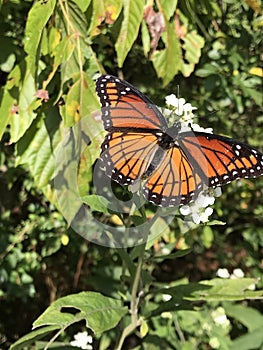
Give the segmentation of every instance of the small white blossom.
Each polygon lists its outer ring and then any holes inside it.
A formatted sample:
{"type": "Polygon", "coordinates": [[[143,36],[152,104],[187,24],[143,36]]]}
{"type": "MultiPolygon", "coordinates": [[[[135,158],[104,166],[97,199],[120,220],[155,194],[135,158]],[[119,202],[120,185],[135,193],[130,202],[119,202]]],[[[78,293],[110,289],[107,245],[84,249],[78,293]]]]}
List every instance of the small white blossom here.
{"type": "Polygon", "coordinates": [[[225,311],[223,307],[219,307],[214,311],[213,311],[211,315],[214,320],[214,321],[216,324],[221,326],[225,329],[229,327],[230,323],[230,322],[225,313],[225,311]]]}
{"type": "Polygon", "coordinates": [[[233,270],[233,274],[231,274],[230,278],[232,279],[243,278],[245,275],[243,271],[239,268],[237,268],[233,270]]]}
{"type": "Polygon", "coordinates": [[[172,95],[166,96],[166,103],[168,107],[170,107],[174,108],[174,111],[177,115],[182,116],[182,115],[187,116],[194,110],[198,108],[192,106],[190,103],[186,103],[185,99],[183,98],[177,98],[174,94],[170,94],[172,95]]]}
{"type": "Polygon", "coordinates": [[[87,331],[83,331],[85,332],[80,332],[74,335],[74,340],[70,342],[71,345],[85,350],[91,350],[93,349],[92,344],[91,346],[93,340],[91,336],[89,335],[88,335],[87,331]]]}
{"type": "Polygon", "coordinates": [[[219,349],[220,347],[220,343],[217,337],[211,337],[210,341],[209,339],[209,344],[211,347],[211,348],[215,349],[219,349]]]}
{"type": "Polygon", "coordinates": [[[216,273],[217,276],[221,278],[229,278],[230,276],[230,275],[229,271],[225,268],[219,268],[216,273]]]}
{"type": "Polygon", "coordinates": [[[209,206],[213,205],[215,201],[215,197],[211,195],[209,190],[209,192],[201,192],[194,202],[182,206],[179,210],[182,215],[191,217],[193,222],[196,224],[204,223],[209,221],[209,216],[211,216],[213,212],[213,208],[209,207],[209,206]]]}
{"type": "Polygon", "coordinates": [[[167,294],[162,294],[162,297],[163,301],[168,301],[173,297],[171,295],[167,294]]]}

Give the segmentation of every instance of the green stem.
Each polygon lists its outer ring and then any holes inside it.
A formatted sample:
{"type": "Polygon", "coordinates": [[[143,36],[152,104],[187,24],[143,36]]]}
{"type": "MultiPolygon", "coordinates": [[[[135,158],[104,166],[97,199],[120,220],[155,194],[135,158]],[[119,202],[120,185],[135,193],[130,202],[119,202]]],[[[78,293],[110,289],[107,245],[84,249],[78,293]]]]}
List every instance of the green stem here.
{"type": "Polygon", "coordinates": [[[138,305],[140,296],[138,295],[139,285],[140,287],[141,273],[143,264],[145,247],[146,247],[146,242],[140,246],[140,247],[137,267],[134,276],[132,288],[131,299],[130,307],[131,319],[131,323],[126,327],[124,329],[119,340],[116,350],[121,350],[124,342],[127,336],[135,330],[141,323],[141,319],[138,318],[138,305]]]}

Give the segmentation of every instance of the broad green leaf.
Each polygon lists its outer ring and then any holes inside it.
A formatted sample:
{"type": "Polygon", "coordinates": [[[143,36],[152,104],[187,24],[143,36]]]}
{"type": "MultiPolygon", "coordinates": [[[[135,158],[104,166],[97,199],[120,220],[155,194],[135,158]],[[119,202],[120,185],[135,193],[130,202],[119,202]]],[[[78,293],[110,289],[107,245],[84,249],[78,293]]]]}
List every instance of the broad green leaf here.
{"type": "Polygon", "coordinates": [[[20,89],[16,91],[17,96],[17,100],[13,102],[16,102],[18,107],[17,113],[11,114],[10,123],[10,132],[11,136],[10,143],[17,142],[21,138],[28,129],[35,118],[37,114],[33,111],[36,109],[42,104],[41,100],[36,98],[35,94],[36,92],[35,81],[31,73],[27,68],[27,58],[25,62],[21,62],[20,66],[16,66],[14,70],[10,74],[10,79],[14,81],[14,85],[20,89]],[[23,80],[21,82],[22,76],[23,80]]]}
{"type": "Polygon", "coordinates": [[[95,115],[99,113],[100,106],[98,100],[97,96],[95,92],[94,83],[86,73],[82,73],[80,77],[71,87],[65,99],[65,109],[61,109],[62,113],[62,116],[66,126],[72,126],[81,120],[81,127],[86,133],[91,141],[102,129],[102,125],[96,120],[95,115]]]}
{"type": "Polygon", "coordinates": [[[67,13],[68,19],[63,16],[62,17],[62,22],[64,25],[64,31],[69,37],[71,36],[75,39],[79,37],[80,35],[84,37],[88,36],[87,35],[87,18],[85,14],[79,7],[77,4],[72,1],[68,1],[67,3],[66,1],[67,7],[67,13]]]}
{"type": "Polygon", "coordinates": [[[173,287],[159,290],[159,293],[164,292],[165,294],[169,294],[179,302],[180,298],[193,301],[194,300],[204,300],[209,301],[218,300],[240,300],[258,298],[260,299],[263,298],[263,291],[253,291],[249,290],[250,286],[256,283],[256,280],[251,278],[229,279],[223,279],[218,278],[206,281],[202,281],[198,283],[192,283],[180,285],[173,287]]]}
{"type": "Polygon", "coordinates": [[[262,349],[263,343],[263,336],[262,327],[260,327],[250,333],[245,334],[232,341],[232,345],[230,346],[229,350],[249,350],[262,349]]]}
{"type": "Polygon", "coordinates": [[[55,59],[54,60],[54,65],[57,66],[68,61],[71,57],[74,51],[75,47],[75,42],[71,39],[73,38],[66,37],[63,39],[56,45],[54,50],[53,53],[55,59]]]}
{"type": "Polygon", "coordinates": [[[169,21],[169,20],[173,15],[175,11],[177,6],[178,0],[166,1],[168,0],[158,0],[157,3],[157,5],[161,12],[163,12],[164,15],[167,20],[169,21]]]}
{"type": "Polygon", "coordinates": [[[0,115],[0,139],[1,139],[6,129],[6,128],[10,121],[10,119],[12,115],[11,109],[12,109],[14,102],[14,98],[13,98],[8,90],[7,86],[4,87],[6,88],[2,88],[1,93],[0,92],[1,96],[0,115]]]}
{"type": "Polygon", "coordinates": [[[82,293],[69,295],[56,300],[33,324],[33,328],[50,325],[58,326],[62,329],[82,320],[86,320],[86,326],[92,330],[95,334],[99,334],[116,326],[124,315],[128,312],[127,307],[122,306],[121,301],[101,295],[100,293],[92,292],[80,292],[82,293]],[[72,314],[71,311],[72,308],[76,309],[77,313],[72,314]]]}
{"type": "Polygon", "coordinates": [[[203,68],[197,69],[195,73],[196,76],[204,78],[214,74],[219,74],[220,72],[220,71],[219,67],[215,64],[214,64],[207,63],[203,65],[203,68]]]}
{"type": "Polygon", "coordinates": [[[73,0],[79,7],[80,8],[82,12],[85,12],[86,11],[90,4],[91,0],[73,0]]]}
{"type": "Polygon", "coordinates": [[[251,291],[249,286],[256,284],[256,279],[249,278],[227,279],[223,279],[218,278],[207,281],[203,281],[199,284],[205,285],[209,287],[209,289],[205,291],[196,291],[189,297],[186,298],[189,300],[204,300],[208,301],[231,300],[260,299],[263,299],[263,291],[251,291]]]}
{"type": "Polygon", "coordinates": [[[122,22],[121,28],[115,47],[117,53],[118,67],[122,67],[125,59],[131,48],[138,35],[140,25],[143,18],[143,12],[144,2],[140,0],[123,0],[124,8],[123,12],[124,18],[122,22]]]}
{"type": "Polygon", "coordinates": [[[118,17],[122,9],[123,5],[123,0],[104,0],[104,6],[106,18],[105,19],[106,23],[112,24],[118,17]]]}
{"type": "Polygon", "coordinates": [[[83,202],[88,205],[92,209],[90,210],[104,213],[108,213],[108,207],[109,203],[107,199],[101,196],[95,195],[89,195],[82,197],[83,202]]]}
{"type": "Polygon", "coordinates": [[[165,48],[161,50],[154,52],[152,59],[155,70],[158,76],[163,79],[163,86],[167,85],[182,68],[182,54],[181,49],[178,38],[175,32],[174,23],[166,22],[166,33],[165,48]]]}
{"type": "Polygon", "coordinates": [[[44,187],[50,182],[54,175],[55,164],[55,160],[52,153],[58,145],[60,140],[60,136],[58,128],[59,120],[56,109],[51,107],[44,121],[42,117],[39,121],[35,121],[30,128],[17,145],[17,165],[24,164],[30,172],[34,179],[36,185],[40,188],[44,187]]]}
{"type": "Polygon", "coordinates": [[[188,63],[185,62],[182,66],[182,72],[185,77],[188,77],[193,71],[195,66],[199,61],[201,54],[201,50],[204,46],[204,39],[199,35],[198,35],[196,31],[192,31],[192,32],[187,33],[183,40],[184,41],[183,48],[185,51],[185,59],[188,63]]]}
{"type": "Polygon", "coordinates": [[[101,66],[95,52],[93,50],[91,45],[88,45],[86,41],[84,40],[80,40],[81,47],[81,51],[83,55],[83,57],[87,59],[88,61],[88,65],[86,70],[85,71],[90,77],[94,76],[97,72],[101,71],[101,66]]]}
{"type": "Polygon", "coordinates": [[[98,28],[101,23],[104,19],[105,17],[105,13],[104,2],[100,0],[93,0],[92,3],[92,12],[91,19],[88,31],[89,36],[92,37],[97,35],[101,32],[100,31],[98,28]]]}
{"type": "Polygon", "coordinates": [[[29,56],[28,64],[28,68],[32,75],[34,75],[35,69],[36,57],[38,56],[37,52],[39,47],[43,30],[49,19],[53,13],[56,5],[56,0],[50,0],[46,2],[40,1],[36,2],[29,12],[25,31],[24,48],[29,56]]]}
{"type": "Polygon", "coordinates": [[[259,328],[263,329],[263,315],[257,310],[246,305],[236,305],[228,303],[224,307],[228,316],[234,318],[240,322],[247,328],[249,332],[252,332],[259,328]]]}
{"type": "Polygon", "coordinates": [[[44,337],[48,334],[60,328],[58,327],[60,326],[55,326],[51,325],[53,326],[47,326],[33,331],[20,338],[20,339],[13,344],[11,345],[10,350],[18,350],[28,348],[26,347],[32,344],[36,341],[43,338],[44,337]]]}

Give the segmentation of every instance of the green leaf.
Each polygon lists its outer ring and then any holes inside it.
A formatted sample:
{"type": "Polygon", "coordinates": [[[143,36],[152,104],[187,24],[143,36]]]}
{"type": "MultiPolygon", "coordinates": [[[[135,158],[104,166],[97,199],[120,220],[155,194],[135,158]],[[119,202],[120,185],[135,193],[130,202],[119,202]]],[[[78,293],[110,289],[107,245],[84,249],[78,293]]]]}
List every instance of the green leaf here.
{"type": "Polygon", "coordinates": [[[108,209],[109,201],[105,198],[101,196],[95,195],[89,195],[82,197],[83,202],[87,204],[92,209],[90,210],[104,213],[108,213],[108,209]]]}
{"type": "Polygon", "coordinates": [[[6,129],[6,128],[10,121],[11,116],[12,118],[11,109],[14,103],[14,99],[8,90],[8,88],[6,87],[1,90],[1,96],[0,115],[1,115],[0,122],[0,139],[1,139],[6,129]]]}
{"type": "Polygon", "coordinates": [[[161,50],[155,51],[152,57],[153,64],[158,76],[163,79],[163,86],[167,85],[174,77],[182,67],[182,54],[181,49],[178,38],[176,35],[174,28],[174,23],[166,22],[166,33],[165,48],[161,50]]]}
{"type": "Polygon", "coordinates": [[[74,51],[75,47],[75,42],[73,42],[71,38],[66,37],[62,39],[56,46],[53,53],[55,59],[54,60],[54,65],[57,66],[58,66],[63,63],[68,61],[72,55],[74,51]]]}
{"type": "Polygon", "coordinates": [[[253,308],[243,305],[236,305],[228,303],[224,306],[224,307],[228,316],[234,318],[240,322],[247,328],[249,332],[252,332],[259,328],[263,329],[263,315],[257,310],[253,308]]]}
{"type": "Polygon", "coordinates": [[[239,337],[233,341],[232,340],[232,344],[229,349],[230,350],[247,350],[262,349],[263,341],[263,336],[262,327],[259,327],[259,328],[250,333],[248,333],[239,337]]]}
{"type": "Polygon", "coordinates": [[[215,64],[214,64],[207,63],[203,65],[203,68],[197,69],[195,73],[196,76],[204,78],[214,74],[219,74],[220,72],[220,71],[219,67],[215,64]]]}
{"type": "Polygon", "coordinates": [[[159,6],[160,11],[162,11],[164,15],[165,18],[169,21],[172,16],[173,16],[177,6],[178,0],[166,1],[168,0],[158,0],[157,3],[158,8],[159,6]]]}
{"type": "MultiPolygon", "coordinates": [[[[17,97],[16,95],[18,101],[16,101],[18,108],[18,113],[12,113],[10,120],[10,132],[11,136],[10,143],[17,142],[24,134],[28,129],[35,118],[37,114],[33,111],[41,105],[41,100],[36,98],[35,94],[36,92],[35,81],[31,72],[27,68],[28,64],[28,60],[21,62],[20,66],[16,66],[14,70],[10,74],[10,79],[15,81],[14,85],[19,88],[19,93],[16,89],[17,97]],[[23,80],[21,80],[23,76],[23,80]]],[[[15,104],[15,98],[14,101],[15,104]]]]}
{"type": "Polygon", "coordinates": [[[99,25],[101,24],[105,17],[105,11],[104,2],[102,1],[93,0],[92,13],[89,27],[88,32],[89,36],[92,37],[97,35],[101,32],[98,29],[99,25]]]}
{"type": "Polygon", "coordinates": [[[37,52],[39,47],[43,30],[49,19],[52,15],[54,11],[56,4],[56,0],[50,0],[46,2],[40,1],[36,2],[29,12],[25,31],[24,48],[29,56],[28,63],[28,68],[32,75],[34,75],[35,69],[35,61],[38,56],[37,52]]]}
{"type": "Polygon", "coordinates": [[[121,301],[101,295],[100,293],[92,292],[80,292],[82,293],[69,295],[56,300],[33,324],[33,328],[50,325],[57,326],[64,329],[72,324],[81,320],[86,320],[86,326],[92,330],[95,334],[99,334],[116,326],[124,315],[128,312],[128,307],[123,307],[121,301]],[[71,313],[72,308],[76,309],[77,313],[71,313]]]}
{"type": "Polygon", "coordinates": [[[122,22],[121,28],[115,47],[117,53],[118,67],[122,67],[125,59],[132,46],[138,35],[140,25],[143,18],[143,14],[144,2],[140,0],[123,0],[124,8],[124,18],[122,22]]]}
{"type": "Polygon", "coordinates": [[[62,115],[66,126],[72,126],[77,123],[81,119],[87,118],[88,127],[86,128],[86,132],[91,141],[95,135],[102,130],[102,125],[96,121],[94,117],[93,117],[100,107],[97,96],[95,93],[94,82],[86,73],[82,73],[79,80],[76,81],[71,87],[65,99],[65,109],[61,109],[62,115]]]}
{"type": "Polygon", "coordinates": [[[51,325],[53,326],[47,326],[33,331],[20,338],[20,339],[13,344],[11,345],[10,350],[18,350],[28,348],[26,347],[32,344],[36,341],[43,338],[43,337],[52,332],[55,330],[59,329],[59,326],[55,326],[51,325]]]}
{"type": "Polygon", "coordinates": [[[156,255],[154,256],[154,260],[162,260],[162,261],[166,259],[173,259],[184,256],[188,254],[193,250],[191,249],[186,249],[182,250],[179,250],[175,253],[170,254],[166,255],[159,255],[161,256],[156,255]]]}
{"type": "Polygon", "coordinates": [[[186,298],[189,300],[204,300],[208,301],[231,300],[260,299],[263,299],[263,291],[252,291],[249,289],[251,285],[258,283],[256,279],[249,278],[227,279],[223,279],[218,278],[207,281],[203,281],[199,283],[211,287],[204,292],[200,290],[201,291],[196,291],[189,297],[186,298]]]}
{"type": "Polygon", "coordinates": [[[147,56],[151,49],[151,40],[149,32],[146,24],[144,20],[141,24],[141,35],[142,43],[143,47],[144,55],[147,56]]]}
{"type": "Polygon", "coordinates": [[[50,108],[47,116],[45,120],[42,118],[34,123],[17,145],[17,165],[22,164],[26,164],[29,171],[34,178],[36,185],[40,188],[44,187],[50,182],[54,175],[55,165],[55,160],[52,152],[55,150],[59,143],[60,139],[60,135],[58,130],[59,118],[56,108],[50,108]]]}
{"type": "Polygon", "coordinates": [[[86,11],[90,4],[91,0],[73,0],[79,7],[80,8],[82,12],[85,12],[86,11]]]}
{"type": "Polygon", "coordinates": [[[188,77],[193,71],[195,66],[199,61],[201,54],[201,50],[204,46],[205,41],[204,40],[196,31],[192,31],[187,33],[183,40],[184,41],[183,48],[185,51],[185,59],[188,63],[184,62],[183,66],[182,67],[182,72],[185,77],[188,77]]]}

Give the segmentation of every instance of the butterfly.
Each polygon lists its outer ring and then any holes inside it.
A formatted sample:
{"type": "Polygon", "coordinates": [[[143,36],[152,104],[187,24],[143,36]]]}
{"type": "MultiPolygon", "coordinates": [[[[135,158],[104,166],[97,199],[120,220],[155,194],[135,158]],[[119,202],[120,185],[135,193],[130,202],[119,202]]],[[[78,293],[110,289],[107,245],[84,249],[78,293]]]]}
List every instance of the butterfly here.
{"type": "Polygon", "coordinates": [[[257,177],[263,174],[263,155],[255,149],[248,145],[223,136],[203,132],[181,131],[179,122],[170,127],[163,115],[151,100],[129,83],[111,75],[101,75],[96,82],[96,91],[99,97],[102,109],[102,118],[105,130],[108,132],[101,147],[101,158],[107,175],[113,180],[122,185],[132,185],[142,180],[142,193],[146,200],[162,207],[172,207],[191,202],[206,188],[221,186],[239,178],[257,177]]]}

